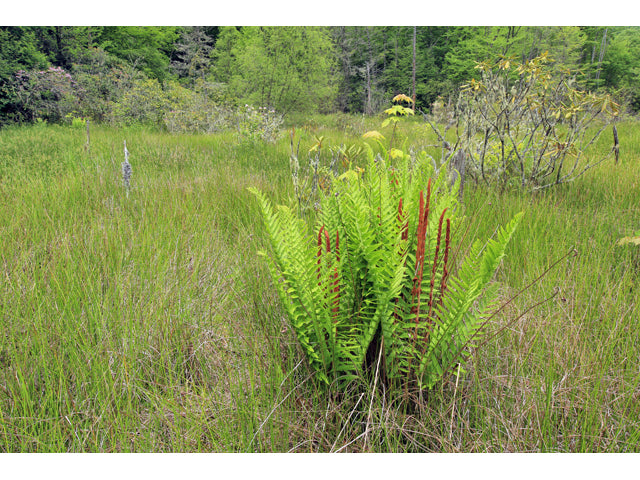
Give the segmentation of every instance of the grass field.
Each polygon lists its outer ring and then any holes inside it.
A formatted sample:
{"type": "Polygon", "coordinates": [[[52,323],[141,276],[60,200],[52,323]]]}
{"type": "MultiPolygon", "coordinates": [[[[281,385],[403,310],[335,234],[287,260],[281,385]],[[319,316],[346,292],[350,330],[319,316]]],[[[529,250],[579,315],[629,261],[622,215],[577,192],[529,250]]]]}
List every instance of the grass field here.
{"type": "MultiPolygon", "coordinates": [[[[311,376],[271,284],[265,263],[255,252],[267,244],[258,206],[248,187],[258,187],[277,203],[293,200],[287,135],[275,144],[239,142],[232,133],[207,136],[170,135],[141,129],[120,130],[104,126],[92,127],[89,152],[84,129],[43,125],[0,130],[0,322],[0,452],[424,452],[640,452],[640,342],[639,313],[640,248],[616,246],[619,239],[640,230],[640,136],[635,122],[619,124],[621,162],[605,162],[574,182],[540,193],[500,192],[468,183],[463,199],[474,237],[486,238],[520,211],[526,212],[496,279],[501,283],[500,295],[506,301],[575,249],[493,318],[484,344],[459,377],[452,377],[433,390],[420,410],[408,413],[396,408],[378,393],[329,395],[311,376]],[[132,186],[128,196],[122,184],[123,139],[127,141],[133,171],[132,186]]],[[[368,119],[321,118],[296,128],[304,152],[314,143],[314,135],[324,135],[326,144],[361,143],[361,134],[378,124],[368,119]]],[[[424,132],[417,127],[407,132],[409,143],[423,141],[424,132]]]]}

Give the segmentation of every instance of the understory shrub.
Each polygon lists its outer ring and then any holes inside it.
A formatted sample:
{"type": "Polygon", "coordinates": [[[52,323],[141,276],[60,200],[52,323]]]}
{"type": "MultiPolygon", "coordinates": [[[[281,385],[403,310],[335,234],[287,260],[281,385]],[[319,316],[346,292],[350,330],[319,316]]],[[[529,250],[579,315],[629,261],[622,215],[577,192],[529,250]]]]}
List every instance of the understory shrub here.
{"type": "Polygon", "coordinates": [[[145,78],[134,80],[132,87],[124,93],[120,101],[115,104],[111,116],[112,122],[116,124],[132,125],[137,123],[148,125],[161,125],[165,114],[171,107],[168,96],[158,81],[154,79],[145,78]]]}
{"type": "Polygon", "coordinates": [[[414,394],[431,388],[463,361],[481,334],[497,291],[496,284],[490,283],[522,214],[518,215],[487,242],[476,241],[464,259],[459,259],[454,237],[461,223],[457,194],[458,182],[449,188],[445,170],[437,174],[425,156],[399,155],[395,164],[369,149],[367,168],[347,171],[334,180],[332,191],[321,197],[318,218],[314,225],[299,218],[295,210],[284,206],[273,207],[261,192],[251,189],[259,200],[273,253],[259,252],[267,259],[275,287],[287,312],[289,321],[315,375],[328,385],[344,386],[346,382],[377,371],[389,391],[414,394]]]}
{"type": "Polygon", "coordinates": [[[432,114],[424,116],[441,140],[448,156],[453,150],[462,150],[466,159],[466,173],[472,180],[503,187],[514,186],[530,189],[541,189],[572,181],[586,171],[602,162],[618,151],[617,136],[614,125],[615,144],[608,154],[598,155],[587,151],[598,139],[604,130],[618,119],[619,107],[609,95],[581,90],[578,86],[575,72],[555,70],[547,53],[522,63],[502,56],[497,60],[478,63],[476,68],[481,72],[481,80],[473,80],[463,86],[456,104],[439,101],[434,104],[432,114]],[[453,146],[445,139],[447,130],[455,126],[456,142],[453,146]]]}
{"type": "Polygon", "coordinates": [[[13,116],[16,121],[34,122],[38,119],[52,123],[69,122],[74,118],[88,118],[94,121],[110,123],[116,125],[132,125],[139,124],[163,128],[172,133],[213,133],[221,131],[236,130],[241,140],[273,142],[279,137],[284,115],[271,108],[248,105],[240,106],[236,97],[229,93],[227,85],[197,79],[189,89],[174,81],[161,82],[147,77],[133,67],[120,65],[98,48],[86,53],[82,64],[74,65],[72,74],[59,67],[46,70],[20,71],[15,74],[11,84],[13,116]]]}
{"type": "Polygon", "coordinates": [[[165,82],[162,86],[157,80],[139,79],[134,81],[132,86],[114,106],[111,118],[114,123],[127,125],[138,123],[165,127],[170,133],[212,133],[231,130],[237,130],[241,140],[274,142],[278,137],[283,120],[282,115],[265,107],[256,108],[250,105],[238,106],[236,98],[228,93],[226,85],[207,82],[199,79],[189,90],[176,82],[165,82]]]}
{"type": "Polygon", "coordinates": [[[258,107],[257,109],[251,105],[246,104],[237,110],[238,126],[238,130],[241,138],[250,141],[262,140],[268,142],[273,142],[277,140],[283,121],[283,116],[273,109],[265,107],[258,107]]]}
{"type": "Polygon", "coordinates": [[[32,121],[39,119],[50,122],[60,122],[66,115],[76,112],[80,109],[80,100],[81,89],[71,74],[60,67],[50,67],[45,70],[34,70],[29,72],[22,70],[16,72],[13,84],[16,106],[21,115],[23,120],[32,121]]]}
{"type": "Polygon", "coordinates": [[[226,86],[222,84],[212,83],[199,79],[194,85],[192,89],[185,88],[174,82],[168,84],[167,92],[170,100],[170,110],[164,113],[163,122],[168,131],[172,133],[212,133],[232,128],[236,122],[236,99],[228,94],[226,86]]]}

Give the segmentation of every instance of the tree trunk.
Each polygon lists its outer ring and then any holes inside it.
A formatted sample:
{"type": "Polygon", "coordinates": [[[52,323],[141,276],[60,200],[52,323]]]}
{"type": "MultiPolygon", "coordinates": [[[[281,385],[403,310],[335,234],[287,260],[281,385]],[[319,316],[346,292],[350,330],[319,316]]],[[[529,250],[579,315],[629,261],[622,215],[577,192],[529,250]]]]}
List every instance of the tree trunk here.
{"type": "Polygon", "coordinates": [[[595,77],[596,81],[596,89],[598,86],[600,75],[602,62],[603,60],[606,47],[606,39],[608,28],[605,28],[603,34],[601,45],[596,73],[595,77]]]}
{"type": "Polygon", "coordinates": [[[417,28],[415,25],[413,28],[413,40],[412,45],[413,49],[412,70],[412,93],[413,107],[415,111],[416,97],[416,40],[417,28]]]}
{"type": "Polygon", "coordinates": [[[372,101],[372,96],[371,73],[371,65],[368,61],[365,66],[366,70],[366,99],[365,110],[367,114],[373,114],[372,101]]]}

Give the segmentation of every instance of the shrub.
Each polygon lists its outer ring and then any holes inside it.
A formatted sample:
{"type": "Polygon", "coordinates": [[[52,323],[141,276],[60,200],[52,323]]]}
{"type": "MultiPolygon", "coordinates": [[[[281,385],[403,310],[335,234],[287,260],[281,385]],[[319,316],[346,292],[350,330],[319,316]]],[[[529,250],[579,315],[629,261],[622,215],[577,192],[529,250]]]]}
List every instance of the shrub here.
{"type": "Polygon", "coordinates": [[[237,112],[238,124],[238,128],[241,138],[250,141],[255,141],[260,140],[268,142],[275,142],[278,138],[283,121],[283,116],[272,109],[265,107],[260,107],[256,108],[251,105],[245,104],[245,106],[239,108],[237,112]]]}
{"type": "Polygon", "coordinates": [[[21,71],[16,72],[13,85],[15,93],[16,107],[21,113],[25,120],[32,121],[38,118],[51,122],[60,122],[66,115],[78,111],[80,107],[79,98],[80,89],[72,75],[60,67],[51,67],[45,70],[21,71]]]}
{"type": "Polygon", "coordinates": [[[611,155],[587,156],[584,151],[594,144],[606,127],[616,120],[619,108],[609,95],[590,93],[578,89],[575,77],[568,71],[558,73],[551,69],[549,56],[545,54],[521,64],[508,58],[478,63],[477,68],[482,72],[481,81],[473,80],[463,87],[453,111],[446,111],[442,102],[435,103],[433,115],[425,117],[439,136],[446,149],[461,149],[466,155],[466,171],[474,181],[496,184],[502,187],[510,185],[534,189],[540,189],[572,181],[589,169],[607,159],[611,155]],[[445,131],[456,123],[457,143],[453,148],[447,143],[436,124],[446,118],[445,131]]]}
{"type": "Polygon", "coordinates": [[[212,133],[236,127],[235,99],[227,94],[227,89],[225,85],[198,80],[195,84],[193,89],[187,89],[174,82],[167,84],[167,92],[170,100],[171,110],[165,113],[163,121],[168,131],[174,133],[212,133]]]}
{"type": "Polygon", "coordinates": [[[162,125],[165,112],[170,111],[170,101],[159,82],[155,79],[134,79],[132,87],[125,92],[119,102],[115,104],[111,116],[113,123],[120,124],[130,125],[136,123],[151,125],[162,125]]]}
{"type": "Polygon", "coordinates": [[[83,52],[78,64],[73,64],[73,75],[81,89],[80,94],[81,114],[99,122],[107,121],[112,118],[111,114],[114,107],[123,97],[126,92],[132,89],[135,80],[143,80],[145,76],[133,67],[123,63],[99,48],[92,48],[83,52]]]}

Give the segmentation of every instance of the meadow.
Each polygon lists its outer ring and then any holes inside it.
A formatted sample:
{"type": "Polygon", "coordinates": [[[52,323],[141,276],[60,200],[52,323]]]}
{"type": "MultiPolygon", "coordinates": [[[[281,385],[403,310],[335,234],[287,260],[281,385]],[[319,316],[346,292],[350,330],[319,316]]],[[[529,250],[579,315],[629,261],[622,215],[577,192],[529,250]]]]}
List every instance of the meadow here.
{"type": "MultiPolygon", "coordinates": [[[[640,452],[640,344],[639,313],[640,246],[617,244],[621,238],[640,234],[640,139],[636,122],[629,120],[619,124],[620,162],[607,161],[571,183],[535,193],[466,184],[463,202],[470,224],[470,237],[487,238],[519,212],[525,212],[496,277],[505,306],[490,322],[484,342],[461,372],[433,388],[417,411],[400,410],[377,390],[333,395],[314,380],[274,290],[265,262],[255,252],[268,246],[258,204],[248,188],[257,187],[276,203],[294,202],[289,160],[290,140],[286,131],[277,142],[242,141],[232,132],[209,135],[174,135],[146,129],[92,126],[89,149],[84,129],[46,124],[0,130],[0,259],[2,263],[0,290],[0,452],[640,452]],[[123,140],[127,141],[133,171],[129,193],[122,185],[123,140]]],[[[289,120],[304,153],[322,136],[326,145],[363,144],[362,133],[379,126],[379,118],[317,116],[289,120]]],[[[402,132],[408,144],[435,143],[421,122],[412,122],[402,132]]],[[[611,147],[609,136],[597,147],[603,152],[611,147]]]]}

